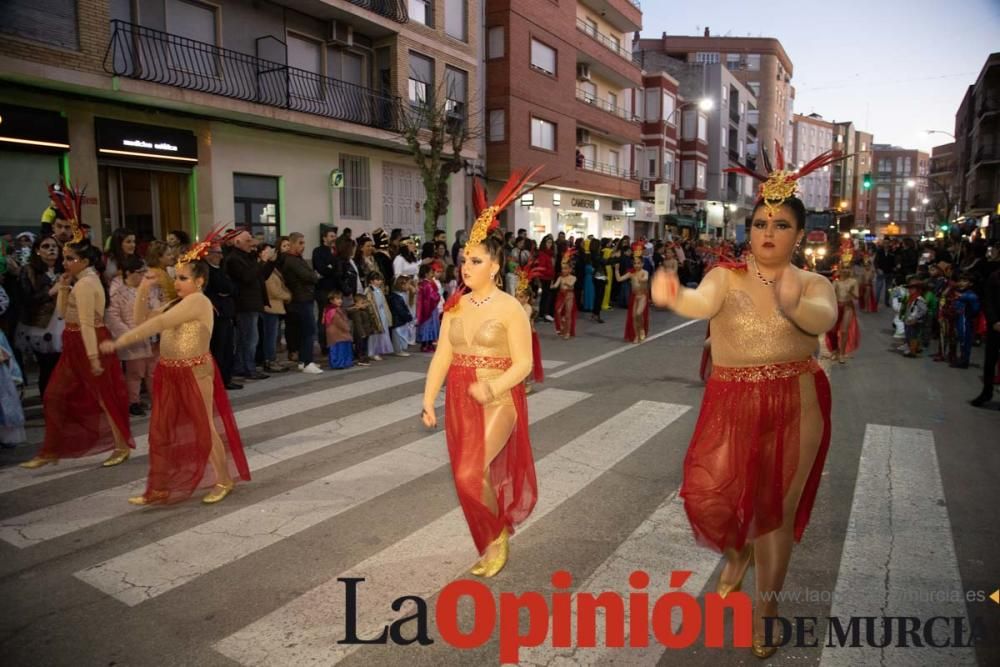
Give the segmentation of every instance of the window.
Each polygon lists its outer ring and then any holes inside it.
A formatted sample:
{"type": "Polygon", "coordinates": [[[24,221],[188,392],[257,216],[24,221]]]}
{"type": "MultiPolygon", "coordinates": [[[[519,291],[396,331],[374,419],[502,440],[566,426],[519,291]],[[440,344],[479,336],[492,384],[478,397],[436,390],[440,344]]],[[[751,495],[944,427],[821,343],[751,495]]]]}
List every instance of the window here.
{"type": "Polygon", "coordinates": [[[698,134],[698,139],[702,141],[707,142],[707,120],[705,116],[698,114],[697,128],[698,134]]]}
{"type": "Polygon", "coordinates": [[[253,235],[262,234],[266,242],[275,243],[279,233],[279,181],[278,177],[241,174],[234,174],[234,225],[248,227],[253,235]]]}
{"type": "Polygon", "coordinates": [[[287,58],[289,67],[294,69],[289,72],[290,95],[309,99],[320,99],[322,95],[322,47],[318,42],[292,34],[287,34],[287,58]]]}
{"type": "Polygon", "coordinates": [[[585,32],[591,36],[595,37],[599,34],[597,22],[593,19],[589,17],[585,18],[586,28],[585,32]]]}
{"type": "Polygon", "coordinates": [[[664,121],[672,121],[671,117],[675,110],[675,98],[670,94],[664,91],[663,96],[663,117],[664,121]]]}
{"type": "Polygon", "coordinates": [[[433,2],[430,0],[409,0],[409,19],[430,27],[434,27],[433,14],[433,2]]]}
{"type": "Polygon", "coordinates": [[[746,63],[746,68],[749,70],[760,70],[761,56],[758,54],[751,54],[747,56],[746,63]]]}
{"type": "Polygon", "coordinates": [[[505,54],[505,34],[503,26],[488,27],[487,34],[487,59],[503,58],[505,54]]]}
{"type": "Polygon", "coordinates": [[[531,66],[546,73],[554,75],[556,71],[556,50],[536,40],[531,39],[531,66]]]}
{"type": "Polygon", "coordinates": [[[716,52],[697,52],[695,55],[695,63],[715,64],[720,62],[720,54],[716,52]]]}
{"type": "Polygon", "coordinates": [[[468,73],[464,71],[450,66],[446,66],[445,73],[446,112],[450,115],[457,118],[465,119],[467,111],[467,95],[468,73]]]}
{"type": "Polygon", "coordinates": [[[697,165],[697,169],[696,188],[699,190],[705,190],[706,188],[705,181],[706,183],[706,165],[700,163],[697,165]]]}
{"type": "MultiPolygon", "coordinates": [[[[35,0],[4,0],[0,5],[0,33],[13,35],[26,39],[74,50],[79,49],[80,43],[78,29],[78,9],[76,0],[50,0],[41,4],[35,0]]],[[[131,7],[127,8],[127,14],[112,2],[110,18],[131,21],[131,7]]]]}
{"type": "Polygon", "coordinates": [[[682,117],[681,138],[687,140],[694,139],[697,131],[697,121],[698,115],[696,111],[692,110],[687,110],[682,112],[682,117]]]}
{"type": "Polygon", "coordinates": [[[723,86],[721,92],[721,98],[723,103],[727,102],[728,100],[728,90],[729,90],[728,86],[723,86]]]}
{"type": "Polygon", "coordinates": [[[740,68],[740,64],[741,60],[740,54],[735,54],[731,53],[726,55],[726,65],[728,69],[732,70],[736,70],[740,68]]]}
{"type": "Polygon", "coordinates": [[[340,158],[340,167],[344,175],[344,187],[341,191],[340,206],[341,217],[347,219],[370,219],[370,188],[369,159],[364,157],[342,154],[340,158]]]}
{"type": "Polygon", "coordinates": [[[657,178],[658,148],[645,148],[646,162],[646,167],[644,176],[647,178],[653,179],[657,178]]]}
{"type": "Polygon", "coordinates": [[[532,117],[531,120],[531,146],[548,150],[555,150],[555,124],[541,119],[532,117]]]}
{"type": "Polygon", "coordinates": [[[409,55],[409,100],[412,105],[418,106],[427,103],[433,88],[433,75],[434,65],[433,60],[411,51],[409,55]]]}
{"type": "Polygon", "coordinates": [[[722,148],[727,148],[728,144],[727,143],[728,141],[727,137],[729,132],[723,131],[720,133],[721,139],[721,144],[722,148]]]}
{"type": "Polygon", "coordinates": [[[618,175],[619,163],[619,155],[618,151],[610,150],[608,154],[608,165],[610,169],[611,173],[618,175]]]}
{"type": "Polygon", "coordinates": [[[580,90],[585,101],[591,103],[596,99],[597,93],[597,86],[592,82],[588,81],[580,82],[580,90]]]}
{"type": "Polygon", "coordinates": [[[668,183],[672,183],[675,181],[674,168],[674,161],[675,157],[673,152],[665,151],[664,154],[663,180],[668,183]]]}
{"type": "Polygon", "coordinates": [[[619,37],[615,35],[609,35],[609,44],[616,53],[622,53],[621,42],[619,37]]]}
{"type": "Polygon", "coordinates": [[[608,92],[608,96],[607,100],[611,111],[616,111],[618,106],[618,102],[617,95],[612,92],[608,92]]]}
{"type": "Polygon", "coordinates": [[[468,40],[467,27],[468,22],[467,11],[467,0],[445,0],[445,31],[448,35],[464,42],[468,40]]]}
{"type": "Polygon", "coordinates": [[[505,111],[502,109],[489,111],[489,129],[488,140],[492,142],[505,141],[505,111]]]}
{"type": "MultiPolygon", "coordinates": [[[[217,20],[215,8],[187,0],[167,0],[165,7],[166,13],[166,30],[175,35],[211,45],[217,46],[217,20]]],[[[185,44],[170,45],[170,61],[173,68],[207,76],[216,76],[218,69],[217,62],[205,52],[202,57],[192,58],[185,44]]]]}
{"type": "Polygon", "coordinates": [[[682,161],[681,174],[681,187],[684,189],[693,189],[695,182],[695,162],[687,160],[689,161],[682,161]]]}
{"type": "Polygon", "coordinates": [[[652,88],[645,90],[645,108],[646,114],[645,118],[647,122],[655,122],[661,117],[659,107],[660,93],[660,89],[652,88]]]}

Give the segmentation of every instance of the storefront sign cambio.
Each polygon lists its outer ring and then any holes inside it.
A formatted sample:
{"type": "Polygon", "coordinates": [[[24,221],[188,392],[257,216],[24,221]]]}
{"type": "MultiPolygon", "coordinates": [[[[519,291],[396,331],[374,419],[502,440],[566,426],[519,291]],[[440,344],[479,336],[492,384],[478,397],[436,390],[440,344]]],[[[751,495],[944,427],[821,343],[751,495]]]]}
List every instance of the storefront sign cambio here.
{"type": "Polygon", "coordinates": [[[577,198],[571,198],[571,204],[573,207],[589,209],[593,210],[597,210],[598,206],[595,200],[591,199],[577,198]]]}

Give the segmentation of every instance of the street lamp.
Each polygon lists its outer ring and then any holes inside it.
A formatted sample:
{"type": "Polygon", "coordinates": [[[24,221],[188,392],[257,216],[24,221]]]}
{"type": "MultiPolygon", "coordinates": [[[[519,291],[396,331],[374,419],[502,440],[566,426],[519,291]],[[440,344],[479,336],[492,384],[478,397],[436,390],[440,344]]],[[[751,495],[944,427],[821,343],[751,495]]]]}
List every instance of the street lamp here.
{"type": "Polygon", "coordinates": [[[890,215],[889,213],[884,213],[883,216],[884,219],[889,219],[890,215]]]}
{"type": "Polygon", "coordinates": [[[736,212],[738,208],[737,204],[733,203],[729,203],[729,211],[733,213],[735,213],[736,212]]]}
{"type": "Polygon", "coordinates": [[[907,179],[906,182],[906,187],[909,188],[914,188],[916,185],[916,181],[913,179],[907,179]]]}
{"type": "Polygon", "coordinates": [[[947,131],[929,129],[924,131],[924,135],[929,137],[930,135],[937,134],[943,134],[950,137],[954,140],[957,140],[955,135],[947,131]]]}
{"type": "Polygon", "coordinates": [[[667,117],[664,122],[669,124],[674,115],[685,108],[697,105],[696,106],[703,111],[709,111],[714,108],[713,98],[705,97],[698,100],[697,102],[691,101],[684,102],[678,105],[667,117]]]}
{"type": "Polygon", "coordinates": [[[698,105],[699,109],[703,111],[708,111],[712,110],[714,106],[714,101],[710,98],[706,97],[699,100],[698,105]]]}

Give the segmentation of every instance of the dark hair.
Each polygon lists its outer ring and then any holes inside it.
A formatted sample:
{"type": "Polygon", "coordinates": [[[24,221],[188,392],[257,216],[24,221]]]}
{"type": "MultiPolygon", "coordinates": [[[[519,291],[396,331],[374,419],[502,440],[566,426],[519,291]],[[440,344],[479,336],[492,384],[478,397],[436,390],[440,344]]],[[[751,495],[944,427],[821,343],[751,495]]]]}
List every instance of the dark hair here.
{"type": "Polygon", "coordinates": [[[421,259],[435,258],[435,243],[431,241],[423,243],[421,250],[421,259]]]}
{"type": "Polygon", "coordinates": [[[111,235],[108,255],[114,259],[120,271],[126,257],[125,253],[122,249],[122,245],[125,239],[130,236],[136,237],[134,232],[127,228],[119,227],[114,230],[111,235]]]}
{"type": "Polygon", "coordinates": [[[334,299],[338,298],[343,299],[343,293],[339,290],[332,290],[328,295],[328,302],[332,302],[334,299]]]}
{"type": "Polygon", "coordinates": [[[178,239],[180,245],[190,245],[190,237],[188,233],[182,230],[175,229],[168,232],[168,236],[172,234],[178,239]]]}
{"type": "MultiPolygon", "coordinates": [[[[791,197],[783,201],[782,206],[787,206],[794,214],[797,230],[801,230],[805,228],[806,214],[806,208],[803,202],[798,197],[791,197]]],[[[758,209],[766,204],[762,201],[757,201],[751,214],[751,219],[754,217],[758,209]]]]}
{"type": "Polygon", "coordinates": [[[48,265],[43,261],[39,255],[40,246],[44,242],[50,240],[56,245],[57,252],[56,257],[56,261],[53,268],[56,273],[63,273],[62,260],[62,248],[60,243],[51,235],[40,235],[32,245],[32,252],[28,262],[30,267],[39,275],[44,275],[48,270],[48,265]]]}
{"type": "Polygon", "coordinates": [[[432,264],[422,264],[418,270],[418,279],[424,279],[428,277],[433,271],[432,264]]]}
{"type": "Polygon", "coordinates": [[[103,259],[101,251],[86,238],[74,243],[69,243],[65,246],[74,251],[80,258],[88,260],[89,266],[94,268],[98,273],[102,273],[104,268],[103,263],[103,259]]]}
{"type": "Polygon", "coordinates": [[[343,236],[338,237],[335,246],[336,253],[339,258],[350,259],[354,256],[357,245],[355,241],[349,237],[341,235],[343,236]]]}
{"type": "Polygon", "coordinates": [[[123,257],[124,258],[118,266],[118,267],[122,274],[122,278],[126,278],[129,273],[135,273],[144,269],[145,267],[145,262],[140,257],[134,254],[123,257]]]}
{"type": "Polygon", "coordinates": [[[551,234],[546,234],[541,240],[539,245],[539,249],[545,249],[545,245],[546,241],[550,241],[552,244],[553,251],[554,249],[555,242],[551,234]]]}
{"type": "Polygon", "coordinates": [[[377,271],[371,271],[367,277],[367,281],[370,283],[376,280],[382,280],[384,283],[384,277],[381,272],[377,271]]]}
{"type": "Polygon", "coordinates": [[[208,280],[210,269],[208,263],[203,260],[190,261],[184,264],[189,267],[193,278],[199,278],[206,281],[208,280]]]}

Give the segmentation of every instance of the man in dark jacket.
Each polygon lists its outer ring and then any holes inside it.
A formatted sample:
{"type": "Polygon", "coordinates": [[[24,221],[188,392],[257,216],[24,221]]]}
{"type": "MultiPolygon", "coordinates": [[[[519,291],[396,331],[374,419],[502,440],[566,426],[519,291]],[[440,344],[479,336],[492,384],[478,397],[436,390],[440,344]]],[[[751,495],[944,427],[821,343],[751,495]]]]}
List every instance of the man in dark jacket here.
{"type": "Polygon", "coordinates": [[[976,407],[983,407],[992,400],[994,383],[997,373],[997,365],[1000,354],[1000,262],[992,261],[987,265],[993,268],[983,287],[983,307],[987,323],[986,344],[983,371],[983,387],[980,395],[969,402],[976,407]]]}
{"type": "Polygon", "coordinates": [[[321,245],[315,248],[312,253],[312,267],[320,275],[315,287],[315,298],[318,314],[318,337],[323,355],[327,354],[327,347],[325,329],[322,325],[322,315],[327,305],[329,293],[337,289],[336,278],[334,273],[336,253],[335,246],[338,230],[336,226],[325,230],[321,239],[321,245]]]}
{"type": "Polygon", "coordinates": [[[236,322],[238,336],[233,374],[255,380],[269,378],[267,374],[259,372],[256,367],[255,358],[259,337],[258,322],[268,300],[265,282],[274,269],[274,251],[267,250],[259,257],[255,252],[255,241],[248,231],[242,231],[233,240],[233,248],[225,261],[225,271],[236,287],[235,296],[236,322]]]}
{"type": "Polygon", "coordinates": [[[303,258],[305,247],[304,235],[294,232],[289,235],[289,252],[284,255],[281,270],[286,286],[291,293],[291,300],[286,309],[289,315],[298,319],[300,330],[299,367],[304,373],[317,374],[324,372],[313,361],[313,349],[315,344],[317,320],[313,313],[315,293],[315,286],[318,280],[316,273],[303,258]]]}
{"type": "Polygon", "coordinates": [[[234,321],[236,310],[233,294],[235,289],[232,282],[222,267],[222,248],[216,244],[210,247],[206,260],[209,266],[209,274],[204,292],[211,302],[215,311],[210,350],[219,368],[220,375],[227,390],[243,389],[243,385],[234,383],[232,379],[234,356],[234,321]]]}

